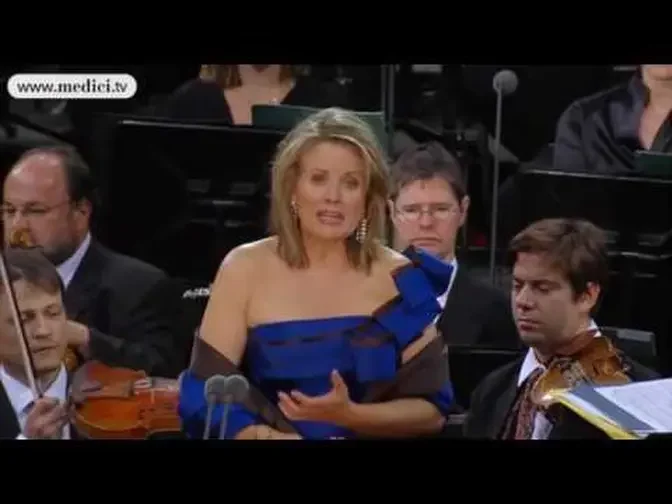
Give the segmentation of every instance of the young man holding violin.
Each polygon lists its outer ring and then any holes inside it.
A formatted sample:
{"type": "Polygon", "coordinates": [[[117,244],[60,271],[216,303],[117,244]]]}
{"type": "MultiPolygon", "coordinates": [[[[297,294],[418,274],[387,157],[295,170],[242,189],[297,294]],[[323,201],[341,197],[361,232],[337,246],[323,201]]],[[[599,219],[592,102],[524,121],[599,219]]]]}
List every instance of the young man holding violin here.
{"type": "Polygon", "coordinates": [[[1,276],[0,283],[0,439],[71,439],[71,434],[68,422],[67,399],[69,379],[63,362],[67,345],[66,328],[66,316],[62,296],[62,284],[55,267],[39,251],[18,249],[5,251],[8,274],[14,291],[20,317],[34,366],[34,378],[38,388],[43,392],[43,397],[36,400],[30,385],[31,370],[27,369],[22,351],[21,340],[8,290],[1,276]]]}
{"type": "Polygon", "coordinates": [[[655,373],[630,360],[615,349],[609,340],[601,334],[592,317],[599,304],[608,276],[607,248],[605,234],[590,222],[568,219],[547,219],[533,223],[513,238],[510,249],[515,256],[512,287],[512,310],[520,338],[529,349],[525,356],[496,370],[484,379],[472,395],[471,406],[464,428],[465,437],[497,439],[548,439],[599,438],[607,436],[566,409],[546,412],[538,400],[547,385],[572,387],[557,358],[568,358],[574,367],[596,384],[615,384],[656,378],[655,373]]]}

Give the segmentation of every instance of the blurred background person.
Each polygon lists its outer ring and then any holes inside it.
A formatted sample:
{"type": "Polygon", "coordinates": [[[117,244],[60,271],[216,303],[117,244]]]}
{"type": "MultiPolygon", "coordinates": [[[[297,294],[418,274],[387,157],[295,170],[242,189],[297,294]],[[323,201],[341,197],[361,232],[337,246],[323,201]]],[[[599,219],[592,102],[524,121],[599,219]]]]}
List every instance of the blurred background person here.
{"type": "Polygon", "coordinates": [[[627,82],[593,95],[576,100],[566,109],[558,121],[554,148],[553,169],[572,172],[629,173],[637,170],[635,154],[638,150],[672,153],[672,65],[641,65],[636,73],[627,82]]]}
{"type": "Polygon", "coordinates": [[[257,105],[292,105],[322,108],[344,105],[342,94],[334,83],[326,83],[301,74],[298,67],[291,65],[216,65],[202,65],[199,76],[183,84],[169,97],[161,110],[161,114],[173,119],[186,121],[227,123],[237,125],[252,125],[252,106],[257,105]]]}

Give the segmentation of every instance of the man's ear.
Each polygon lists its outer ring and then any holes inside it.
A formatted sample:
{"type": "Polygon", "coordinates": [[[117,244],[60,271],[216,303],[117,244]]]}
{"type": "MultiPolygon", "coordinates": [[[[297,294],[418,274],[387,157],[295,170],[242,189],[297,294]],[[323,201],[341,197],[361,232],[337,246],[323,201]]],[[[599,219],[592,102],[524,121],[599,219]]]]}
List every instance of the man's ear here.
{"type": "Polygon", "coordinates": [[[586,287],[585,291],[580,295],[578,300],[581,311],[587,313],[591,313],[594,308],[597,304],[601,291],[601,287],[597,284],[589,282],[586,287]]]}
{"type": "Polygon", "coordinates": [[[90,218],[92,211],[92,205],[90,201],[86,199],[83,199],[78,202],[74,202],[74,208],[76,212],[81,213],[84,217],[90,218]]]}

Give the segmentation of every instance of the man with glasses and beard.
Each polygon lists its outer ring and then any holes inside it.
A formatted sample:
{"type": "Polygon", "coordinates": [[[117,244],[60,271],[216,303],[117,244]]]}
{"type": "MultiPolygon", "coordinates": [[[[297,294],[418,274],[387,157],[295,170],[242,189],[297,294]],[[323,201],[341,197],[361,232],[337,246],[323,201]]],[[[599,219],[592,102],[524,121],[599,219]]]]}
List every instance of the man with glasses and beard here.
{"type": "Polygon", "coordinates": [[[4,182],[2,211],[5,245],[37,246],[56,267],[64,286],[64,300],[68,318],[65,329],[69,346],[74,350],[80,361],[95,359],[110,365],[143,370],[151,375],[175,377],[183,363],[183,356],[176,355],[175,316],[179,311],[179,298],[166,274],[153,266],[109,250],[91,236],[90,221],[96,198],[96,190],[89,168],[75,150],[65,146],[35,148],[24,153],[11,169],[4,182]]]}

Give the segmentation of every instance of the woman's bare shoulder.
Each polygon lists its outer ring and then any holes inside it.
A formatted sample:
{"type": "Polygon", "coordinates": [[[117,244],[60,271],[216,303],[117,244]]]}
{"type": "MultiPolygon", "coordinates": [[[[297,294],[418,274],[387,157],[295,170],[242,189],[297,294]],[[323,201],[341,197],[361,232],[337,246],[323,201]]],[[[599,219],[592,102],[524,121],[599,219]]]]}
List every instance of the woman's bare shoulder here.
{"type": "Polygon", "coordinates": [[[378,254],[378,264],[379,268],[387,273],[392,273],[398,269],[411,263],[410,259],[401,253],[389,247],[381,245],[378,254]]]}
{"type": "Polygon", "coordinates": [[[228,252],[221,262],[217,276],[221,278],[225,278],[229,281],[244,282],[250,282],[265,270],[274,255],[274,238],[266,238],[252,242],[249,242],[236,246],[228,252]]]}
{"type": "Polygon", "coordinates": [[[228,252],[221,263],[221,267],[226,268],[243,268],[256,267],[267,261],[273,256],[277,242],[276,237],[268,237],[256,241],[244,243],[235,247],[228,252]]]}
{"type": "Polygon", "coordinates": [[[373,280],[379,291],[381,298],[388,300],[398,294],[398,290],[394,278],[394,273],[400,268],[405,266],[410,263],[410,260],[398,252],[390,248],[381,245],[378,251],[376,260],[373,265],[372,272],[373,280]]]}

